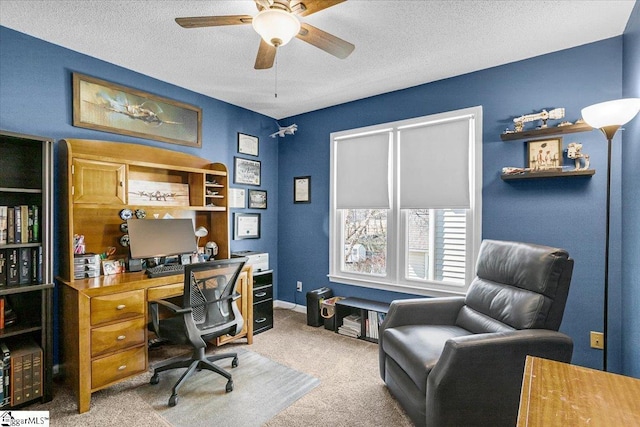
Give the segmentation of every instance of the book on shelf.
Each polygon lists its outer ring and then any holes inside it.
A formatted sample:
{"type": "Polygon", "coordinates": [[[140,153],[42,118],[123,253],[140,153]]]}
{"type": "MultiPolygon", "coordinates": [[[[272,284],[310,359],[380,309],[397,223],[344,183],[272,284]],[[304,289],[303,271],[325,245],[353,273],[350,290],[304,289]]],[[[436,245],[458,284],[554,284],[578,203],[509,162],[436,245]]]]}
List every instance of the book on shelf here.
{"type": "Polygon", "coordinates": [[[7,218],[7,244],[11,244],[15,243],[15,212],[13,208],[12,207],[8,207],[7,218]]]}
{"type": "Polygon", "coordinates": [[[19,285],[19,248],[8,248],[6,251],[6,256],[7,262],[6,266],[7,272],[7,279],[6,283],[9,285],[19,285]]]}
{"type": "Polygon", "coordinates": [[[5,299],[4,297],[0,297],[0,329],[4,329],[5,327],[5,317],[4,313],[5,307],[5,299]]]}
{"type": "Polygon", "coordinates": [[[0,245],[4,245],[8,243],[8,206],[0,206],[0,245]]]}
{"type": "Polygon", "coordinates": [[[30,241],[29,238],[29,206],[25,205],[20,205],[21,219],[21,243],[27,243],[30,241]]]}
{"type": "Polygon", "coordinates": [[[19,249],[19,284],[27,284],[31,283],[32,256],[30,247],[23,247],[19,249]]]}
{"type": "Polygon", "coordinates": [[[357,338],[361,336],[361,318],[356,314],[351,314],[343,318],[343,323],[338,329],[338,333],[348,336],[352,337],[357,338]]]}
{"type": "Polygon", "coordinates": [[[7,284],[7,254],[6,250],[2,249],[0,249],[0,286],[3,286],[7,284]]]}
{"type": "Polygon", "coordinates": [[[10,352],[5,342],[0,342],[0,376],[2,379],[2,386],[0,389],[0,407],[7,406],[10,402],[10,352]]]}

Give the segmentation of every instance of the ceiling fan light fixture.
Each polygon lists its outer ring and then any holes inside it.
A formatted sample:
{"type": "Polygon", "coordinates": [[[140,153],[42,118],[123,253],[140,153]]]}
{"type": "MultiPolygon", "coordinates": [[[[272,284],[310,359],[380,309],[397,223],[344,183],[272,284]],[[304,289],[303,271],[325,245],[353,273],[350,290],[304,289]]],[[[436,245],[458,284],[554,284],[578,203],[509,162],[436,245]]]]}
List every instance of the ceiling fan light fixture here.
{"type": "Polygon", "coordinates": [[[283,10],[275,9],[269,9],[260,11],[253,19],[252,24],[254,29],[262,38],[267,43],[273,46],[277,47],[285,45],[300,31],[300,21],[292,14],[283,10]]]}

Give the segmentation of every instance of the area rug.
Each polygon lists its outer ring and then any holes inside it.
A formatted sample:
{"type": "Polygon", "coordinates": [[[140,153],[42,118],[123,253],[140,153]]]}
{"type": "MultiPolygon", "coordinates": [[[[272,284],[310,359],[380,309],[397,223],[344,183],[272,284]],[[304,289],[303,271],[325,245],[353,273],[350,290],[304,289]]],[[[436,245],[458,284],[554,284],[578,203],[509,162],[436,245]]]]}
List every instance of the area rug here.
{"type": "Polygon", "coordinates": [[[237,348],[239,363],[237,368],[231,368],[231,358],[216,362],[233,375],[234,389],[230,394],[225,392],[226,379],[212,372],[203,370],[194,374],[178,391],[179,400],[176,406],[169,408],[168,403],[172,387],[185,370],[178,369],[161,373],[159,385],[146,384],[137,388],[137,393],[162,417],[175,427],[190,426],[243,427],[260,426],[321,383],[318,379],[280,364],[249,350],[237,348]]]}

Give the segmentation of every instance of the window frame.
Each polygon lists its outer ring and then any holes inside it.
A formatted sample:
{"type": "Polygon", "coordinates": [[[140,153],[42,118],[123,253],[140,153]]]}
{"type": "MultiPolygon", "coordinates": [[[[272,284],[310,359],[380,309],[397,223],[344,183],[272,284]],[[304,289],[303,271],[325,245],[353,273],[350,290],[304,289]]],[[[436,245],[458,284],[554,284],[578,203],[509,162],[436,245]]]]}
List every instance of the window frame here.
{"type": "Polygon", "coordinates": [[[383,290],[431,296],[464,295],[475,273],[475,264],[481,241],[482,231],[482,106],[468,108],[429,115],[415,118],[331,133],[330,138],[331,155],[330,186],[329,251],[329,280],[333,282],[383,290]],[[406,231],[407,211],[399,209],[399,190],[397,181],[398,169],[398,134],[403,128],[464,118],[471,118],[469,156],[470,178],[470,208],[467,212],[466,221],[467,230],[466,237],[466,269],[464,285],[426,280],[404,279],[407,266],[406,252],[407,238],[406,231]],[[336,208],[336,145],[340,140],[366,134],[388,131],[392,129],[393,136],[392,147],[392,161],[389,167],[389,177],[391,197],[391,205],[387,217],[387,257],[386,276],[381,276],[341,271],[343,251],[342,247],[343,243],[342,228],[344,211],[336,208]]]}

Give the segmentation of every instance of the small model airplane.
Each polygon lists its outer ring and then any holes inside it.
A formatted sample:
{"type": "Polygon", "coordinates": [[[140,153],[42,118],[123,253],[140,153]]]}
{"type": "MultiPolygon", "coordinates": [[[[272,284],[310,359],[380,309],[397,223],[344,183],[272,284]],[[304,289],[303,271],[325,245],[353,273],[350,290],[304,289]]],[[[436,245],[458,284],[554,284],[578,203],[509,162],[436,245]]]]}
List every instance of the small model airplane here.
{"type": "Polygon", "coordinates": [[[284,126],[280,126],[278,122],[276,122],[279,128],[280,129],[276,132],[270,135],[270,137],[274,138],[277,136],[281,137],[285,137],[285,135],[294,135],[295,131],[297,131],[297,124],[293,124],[288,126],[282,127],[284,126]]]}

